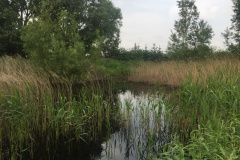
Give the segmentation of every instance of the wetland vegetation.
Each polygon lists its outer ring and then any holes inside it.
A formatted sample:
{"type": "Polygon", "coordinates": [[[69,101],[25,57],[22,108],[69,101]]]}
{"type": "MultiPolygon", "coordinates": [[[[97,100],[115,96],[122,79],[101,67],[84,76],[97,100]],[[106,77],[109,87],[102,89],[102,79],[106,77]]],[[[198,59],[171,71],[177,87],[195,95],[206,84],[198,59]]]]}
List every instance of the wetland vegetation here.
{"type": "Polygon", "coordinates": [[[204,20],[199,19],[199,13],[194,1],[188,0],[177,0],[179,11],[179,20],[175,21],[174,27],[167,50],[164,52],[154,44],[151,50],[143,49],[136,45],[131,50],[119,49],[121,20],[122,20],[121,10],[108,0],[64,1],[66,0],[53,1],[23,0],[21,4],[16,1],[2,0],[0,4],[0,104],[0,159],[50,159],[84,159],[88,160],[125,159],[152,159],[156,160],[169,159],[240,159],[240,94],[239,27],[240,21],[239,16],[240,6],[238,1],[233,1],[234,11],[231,28],[226,30],[223,34],[227,49],[222,51],[213,49],[210,44],[213,33],[211,26],[204,20]]]}
{"type": "Polygon", "coordinates": [[[94,81],[78,85],[78,90],[73,91],[76,86],[66,79],[35,67],[31,61],[20,58],[2,57],[1,62],[1,140],[1,158],[22,159],[28,158],[35,159],[42,158],[53,159],[76,158],[83,155],[88,159],[109,159],[113,158],[152,159],[238,159],[240,142],[239,133],[239,95],[240,91],[239,84],[239,61],[235,59],[218,60],[190,61],[186,62],[180,61],[153,63],[148,62],[143,65],[136,66],[130,71],[129,80],[136,86],[132,88],[124,81],[125,87],[119,86],[114,82],[109,80],[104,82],[94,81]],[[135,81],[131,77],[137,74],[143,77],[152,74],[154,78],[151,82],[139,78],[135,81]],[[170,84],[161,83],[163,78],[168,77],[170,84]],[[158,72],[164,67],[170,69],[163,72],[158,72]],[[65,149],[64,156],[60,151],[65,149]],[[87,153],[86,148],[92,151],[87,153]],[[179,72],[186,73],[182,76],[179,72]],[[170,77],[174,77],[173,82],[170,77]]]}

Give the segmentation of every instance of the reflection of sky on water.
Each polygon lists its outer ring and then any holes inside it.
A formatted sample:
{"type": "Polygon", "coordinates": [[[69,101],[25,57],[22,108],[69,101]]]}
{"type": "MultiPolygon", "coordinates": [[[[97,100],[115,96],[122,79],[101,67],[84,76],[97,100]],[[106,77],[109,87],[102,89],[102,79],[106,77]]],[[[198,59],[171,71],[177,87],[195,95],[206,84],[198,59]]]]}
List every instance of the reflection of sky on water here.
{"type": "Polygon", "coordinates": [[[152,157],[154,153],[158,152],[161,145],[164,141],[163,137],[165,132],[164,123],[164,117],[165,107],[161,99],[161,97],[155,94],[155,95],[144,94],[144,93],[137,95],[132,94],[130,91],[128,91],[119,94],[118,97],[120,103],[122,116],[126,120],[123,127],[119,131],[112,134],[108,141],[102,144],[103,149],[102,156],[101,160],[108,160],[112,159],[117,160],[126,160],[147,159],[152,157]]]}

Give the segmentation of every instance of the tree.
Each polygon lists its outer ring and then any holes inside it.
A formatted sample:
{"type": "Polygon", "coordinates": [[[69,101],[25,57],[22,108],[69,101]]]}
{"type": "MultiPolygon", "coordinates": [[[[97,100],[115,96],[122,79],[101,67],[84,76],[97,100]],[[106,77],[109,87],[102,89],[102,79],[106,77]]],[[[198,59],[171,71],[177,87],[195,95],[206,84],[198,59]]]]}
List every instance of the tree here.
{"type": "Polygon", "coordinates": [[[232,22],[231,30],[234,31],[233,36],[233,38],[238,45],[240,45],[240,1],[238,0],[232,0],[233,4],[233,10],[234,14],[231,20],[232,22]]]}
{"type": "Polygon", "coordinates": [[[82,40],[84,41],[86,48],[86,50],[90,50],[91,46],[91,45],[99,35],[103,38],[103,52],[106,57],[111,57],[114,52],[116,52],[119,46],[120,40],[120,28],[122,24],[121,22],[122,18],[121,11],[119,8],[114,7],[114,6],[111,1],[107,0],[96,0],[98,1],[93,1],[89,2],[87,9],[88,12],[87,17],[83,23],[82,22],[83,27],[79,31],[82,36],[82,40]]]}
{"type": "Polygon", "coordinates": [[[0,55],[15,55],[19,54],[25,57],[25,53],[23,51],[23,43],[20,38],[21,34],[21,30],[23,26],[26,26],[29,20],[34,13],[34,5],[40,2],[40,0],[1,0],[0,3],[0,51],[0,55]]]}
{"type": "MultiPolygon", "coordinates": [[[[56,1],[50,1],[54,11],[50,14],[52,19],[56,19],[58,13],[62,11],[63,9],[68,11],[68,13],[74,15],[74,19],[77,23],[78,31],[81,39],[84,43],[86,52],[90,55],[91,48],[93,44],[100,36],[102,40],[102,52],[105,56],[109,57],[118,49],[120,41],[120,28],[122,24],[121,22],[122,18],[121,10],[118,8],[116,8],[110,0],[71,0],[73,1],[65,0],[60,0],[56,1]]],[[[36,6],[36,15],[41,13],[43,11],[36,6]]],[[[35,0],[35,4],[39,1],[35,0]]]]}
{"type": "Polygon", "coordinates": [[[21,48],[20,31],[21,27],[18,22],[18,14],[17,10],[14,9],[14,7],[10,1],[6,0],[1,0],[0,3],[0,55],[6,55],[4,54],[10,55],[21,54],[21,48]]]}
{"type": "Polygon", "coordinates": [[[172,33],[170,37],[170,41],[168,45],[167,52],[170,56],[177,58],[184,58],[187,56],[199,56],[208,53],[210,50],[210,40],[211,40],[213,36],[213,32],[212,28],[206,21],[202,20],[199,19],[199,13],[197,9],[197,7],[194,0],[179,0],[181,1],[177,1],[177,4],[179,9],[179,13],[180,19],[177,21],[175,21],[174,28],[175,32],[172,31],[172,33]]]}
{"type": "MultiPolygon", "coordinates": [[[[84,42],[85,50],[89,52],[93,43],[101,36],[103,40],[103,44],[102,51],[106,56],[110,56],[118,47],[120,41],[119,36],[120,29],[122,16],[120,8],[116,8],[110,0],[59,0],[55,1],[50,1],[52,8],[52,12],[50,15],[52,20],[57,19],[59,14],[65,9],[69,14],[73,15],[73,19],[77,22],[77,26],[78,32],[82,41],[84,42]]],[[[39,16],[44,12],[44,8],[40,8],[45,1],[39,0],[1,0],[0,3],[0,43],[1,41],[0,49],[1,53],[13,54],[13,55],[17,54],[22,53],[22,46],[23,44],[20,38],[21,32],[22,27],[28,25],[30,19],[35,18],[39,16]],[[10,52],[8,49],[9,48],[13,49],[10,52]],[[7,48],[7,45],[11,47],[7,48]]]]}
{"type": "Polygon", "coordinates": [[[77,23],[74,19],[74,17],[65,10],[62,11],[56,15],[55,19],[50,18],[53,11],[53,7],[49,1],[46,1],[41,4],[42,11],[40,15],[32,19],[32,21],[28,23],[28,25],[23,28],[22,35],[22,39],[24,42],[24,48],[31,58],[35,59],[41,65],[45,68],[50,69],[58,73],[63,74],[71,75],[73,73],[78,74],[80,70],[83,71],[82,65],[83,65],[82,61],[84,60],[85,56],[84,44],[80,40],[78,32],[77,23]]]}
{"type": "Polygon", "coordinates": [[[235,54],[239,54],[240,48],[240,0],[232,0],[233,4],[233,13],[234,13],[232,18],[231,21],[232,22],[231,27],[226,29],[222,34],[222,35],[224,39],[224,43],[227,47],[227,48],[231,53],[235,54]]]}

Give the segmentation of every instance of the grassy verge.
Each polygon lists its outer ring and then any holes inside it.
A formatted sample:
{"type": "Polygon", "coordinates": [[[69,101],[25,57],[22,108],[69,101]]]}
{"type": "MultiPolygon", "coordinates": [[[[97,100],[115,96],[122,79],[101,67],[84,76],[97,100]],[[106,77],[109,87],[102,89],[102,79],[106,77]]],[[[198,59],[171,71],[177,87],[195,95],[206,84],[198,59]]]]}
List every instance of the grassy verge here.
{"type": "Polygon", "coordinates": [[[117,81],[126,80],[126,79],[129,75],[130,71],[130,67],[131,67],[135,64],[131,62],[128,62],[120,61],[116,60],[107,58],[103,58],[96,62],[94,69],[92,71],[88,77],[90,77],[90,79],[94,78],[92,77],[94,74],[95,78],[93,79],[101,79],[99,80],[106,79],[112,79],[117,81]]]}

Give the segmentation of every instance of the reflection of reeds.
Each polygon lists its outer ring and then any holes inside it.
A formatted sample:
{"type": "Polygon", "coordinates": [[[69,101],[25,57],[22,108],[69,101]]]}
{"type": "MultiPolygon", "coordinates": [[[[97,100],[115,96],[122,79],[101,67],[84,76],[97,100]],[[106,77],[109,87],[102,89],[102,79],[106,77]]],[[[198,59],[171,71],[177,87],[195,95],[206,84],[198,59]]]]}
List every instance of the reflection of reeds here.
{"type": "Polygon", "coordinates": [[[233,67],[237,69],[240,69],[240,63],[238,60],[232,59],[227,59],[225,60],[216,60],[194,61],[168,61],[159,63],[145,62],[142,63],[136,67],[132,69],[131,73],[129,77],[129,81],[137,82],[152,83],[164,84],[169,85],[178,86],[182,84],[191,76],[192,78],[195,82],[199,80],[199,77],[201,77],[201,80],[206,80],[209,74],[210,75],[215,75],[217,69],[220,68],[224,68],[228,69],[233,67]]]}
{"type": "MultiPolygon", "coordinates": [[[[113,144],[117,142],[120,145],[125,147],[124,150],[120,150],[120,154],[125,154],[125,158],[144,159],[152,159],[153,155],[157,152],[161,146],[161,139],[164,139],[163,134],[164,121],[161,121],[163,116],[165,116],[163,110],[164,107],[162,99],[159,95],[155,94],[151,95],[147,94],[133,95],[129,90],[123,94],[119,94],[119,98],[121,106],[122,119],[124,120],[124,128],[120,132],[116,139],[112,139],[105,145],[111,148],[113,144]],[[119,139],[123,139],[123,141],[119,141],[119,139]]],[[[116,148],[112,148],[113,150],[116,148]]]]}

